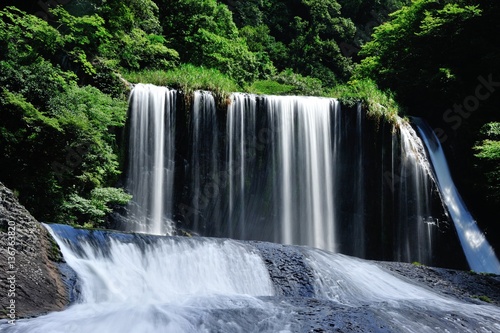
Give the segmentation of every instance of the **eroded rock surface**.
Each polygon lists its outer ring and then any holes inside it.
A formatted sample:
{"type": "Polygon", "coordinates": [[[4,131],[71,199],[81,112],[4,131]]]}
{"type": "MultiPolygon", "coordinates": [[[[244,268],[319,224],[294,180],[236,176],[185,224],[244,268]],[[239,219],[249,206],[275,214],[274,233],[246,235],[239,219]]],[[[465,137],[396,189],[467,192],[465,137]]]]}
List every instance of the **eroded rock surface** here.
{"type": "Polygon", "coordinates": [[[17,200],[11,190],[0,183],[0,298],[2,306],[1,318],[15,319],[40,315],[52,311],[60,310],[66,307],[69,301],[68,293],[57,263],[62,261],[58,246],[42,225],[33,218],[30,214],[17,200]]]}

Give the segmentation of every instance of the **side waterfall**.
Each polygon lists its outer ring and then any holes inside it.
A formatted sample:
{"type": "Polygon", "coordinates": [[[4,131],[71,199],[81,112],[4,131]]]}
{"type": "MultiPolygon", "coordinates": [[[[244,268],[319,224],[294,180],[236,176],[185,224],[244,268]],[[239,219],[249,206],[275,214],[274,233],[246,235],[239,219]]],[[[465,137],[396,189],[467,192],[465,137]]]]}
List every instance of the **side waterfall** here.
{"type": "Polygon", "coordinates": [[[453,221],[468,262],[472,270],[479,272],[486,272],[500,274],[500,263],[493,250],[463,201],[454,183],[442,148],[439,140],[433,131],[426,122],[418,118],[412,118],[421,136],[429,154],[441,193],[453,221]]]}

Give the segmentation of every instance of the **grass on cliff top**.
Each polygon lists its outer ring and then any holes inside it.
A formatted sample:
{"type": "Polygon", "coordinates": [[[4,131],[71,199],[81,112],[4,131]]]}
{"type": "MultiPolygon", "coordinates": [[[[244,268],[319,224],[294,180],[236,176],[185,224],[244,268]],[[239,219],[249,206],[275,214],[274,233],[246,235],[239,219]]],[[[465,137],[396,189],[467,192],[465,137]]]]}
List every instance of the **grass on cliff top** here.
{"type": "Polygon", "coordinates": [[[383,91],[379,89],[375,82],[366,79],[362,80],[353,80],[345,84],[333,87],[327,94],[330,97],[338,98],[342,103],[351,106],[361,102],[365,110],[367,110],[369,115],[377,117],[384,117],[389,120],[395,120],[401,109],[397,102],[396,102],[392,93],[383,91]]]}
{"type": "Polygon", "coordinates": [[[194,66],[189,64],[184,64],[170,71],[152,70],[148,70],[137,72],[126,72],[122,74],[125,79],[132,83],[147,83],[159,86],[165,86],[184,91],[187,95],[196,90],[206,90],[211,91],[218,95],[227,95],[233,92],[242,90],[234,81],[217,70],[194,66]]]}
{"type": "Polygon", "coordinates": [[[342,85],[336,86],[328,90],[321,87],[321,81],[285,71],[276,76],[275,80],[265,80],[257,81],[243,89],[233,80],[216,69],[210,69],[189,64],[184,64],[170,71],[152,70],[147,70],[136,72],[126,72],[122,74],[125,79],[132,83],[148,83],[160,86],[165,86],[181,90],[189,95],[196,90],[208,90],[221,97],[226,97],[233,92],[244,91],[257,94],[276,95],[312,95],[336,98],[348,106],[353,106],[360,102],[369,115],[379,118],[383,117],[390,121],[395,119],[401,109],[391,93],[380,90],[372,80],[354,80],[342,85]]]}

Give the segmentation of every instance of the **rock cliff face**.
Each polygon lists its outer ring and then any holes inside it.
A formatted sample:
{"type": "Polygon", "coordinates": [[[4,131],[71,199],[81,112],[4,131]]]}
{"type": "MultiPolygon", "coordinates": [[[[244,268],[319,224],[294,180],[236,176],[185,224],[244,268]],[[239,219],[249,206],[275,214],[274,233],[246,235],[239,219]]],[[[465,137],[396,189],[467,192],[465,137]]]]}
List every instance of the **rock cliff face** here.
{"type": "Polygon", "coordinates": [[[57,264],[62,261],[58,246],[44,227],[32,217],[28,211],[19,203],[12,192],[0,182],[0,297],[2,308],[0,318],[6,318],[10,320],[15,320],[19,318],[35,316],[49,312],[63,309],[69,302],[68,293],[57,264]]]}

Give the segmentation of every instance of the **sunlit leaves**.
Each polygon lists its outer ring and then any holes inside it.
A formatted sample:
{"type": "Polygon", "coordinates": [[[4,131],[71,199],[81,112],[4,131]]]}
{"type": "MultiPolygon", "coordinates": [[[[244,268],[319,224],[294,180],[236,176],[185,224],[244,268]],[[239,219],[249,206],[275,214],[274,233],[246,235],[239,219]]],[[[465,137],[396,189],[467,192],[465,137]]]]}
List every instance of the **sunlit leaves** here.
{"type": "Polygon", "coordinates": [[[450,33],[456,33],[460,30],[462,23],[472,18],[480,16],[482,12],[477,5],[475,6],[461,6],[455,3],[450,3],[443,6],[445,8],[434,11],[426,11],[420,27],[421,31],[416,34],[419,35],[432,35],[449,36],[450,33]]]}

